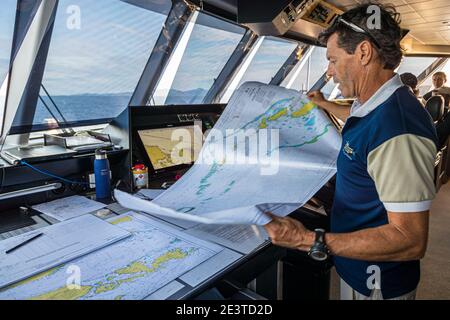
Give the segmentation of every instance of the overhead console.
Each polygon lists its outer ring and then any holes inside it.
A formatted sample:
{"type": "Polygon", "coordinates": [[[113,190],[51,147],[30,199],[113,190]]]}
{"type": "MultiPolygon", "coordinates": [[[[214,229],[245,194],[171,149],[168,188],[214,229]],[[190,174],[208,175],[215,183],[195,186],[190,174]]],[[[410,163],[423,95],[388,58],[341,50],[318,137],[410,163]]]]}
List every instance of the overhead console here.
{"type": "Polygon", "coordinates": [[[247,26],[259,35],[266,36],[266,35],[277,36],[283,35],[291,29],[302,19],[326,28],[342,11],[327,3],[317,0],[286,0],[282,1],[274,1],[265,3],[264,6],[259,5],[256,7],[253,1],[238,1],[238,22],[247,26]]]}
{"type": "Polygon", "coordinates": [[[343,13],[342,10],[329,3],[322,0],[287,0],[267,1],[262,5],[260,1],[252,0],[207,0],[201,1],[195,0],[191,0],[191,2],[199,6],[204,10],[247,27],[260,36],[275,36],[282,37],[314,44],[320,32],[329,26],[337,16],[343,13]]]}

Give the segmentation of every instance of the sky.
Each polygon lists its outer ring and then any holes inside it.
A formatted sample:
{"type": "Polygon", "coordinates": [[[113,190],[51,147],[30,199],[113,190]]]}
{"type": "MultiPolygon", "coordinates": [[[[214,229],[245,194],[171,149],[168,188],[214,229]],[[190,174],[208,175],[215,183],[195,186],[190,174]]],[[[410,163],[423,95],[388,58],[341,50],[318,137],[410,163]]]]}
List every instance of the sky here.
{"type": "Polygon", "coordinates": [[[235,49],[244,34],[244,29],[239,33],[229,32],[224,30],[216,29],[204,25],[196,24],[193,29],[191,37],[173,83],[172,88],[184,91],[200,88],[205,89],[209,89],[235,49]]]}
{"type": "Polygon", "coordinates": [[[16,6],[16,0],[0,0],[0,86],[3,81],[6,75],[8,69],[11,51],[12,39],[14,30],[14,26],[16,6]]]}
{"type": "Polygon", "coordinates": [[[43,82],[52,95],[58,95],[95,94],[133,92],[159,35],[166,16],[116,0],[61,0],[58,9],[43,82]]]}
{"type": "Polygon", "coordinates": [[[308,64],[306,63],[304,68],[301,71],[299,75],[295,81],[292,88],[298,90],[309,90],[315,83],[323,74],[326,70],[328,65],[328,61],[326,58],[326,48],[320,47],[315,47],[313,51],[310,56],[310,64],[309,87],[307,81],[308,64]]]}
{"type": "Polygon", "coordinates": [[[248,81],[257,81],[269,83],[272,78],[281,67],[297,46],[297,43],[271,39],[270,37],[266,37],[260,47],[258,52],[250,64],[240,83],[241,84],[248,81]]]}

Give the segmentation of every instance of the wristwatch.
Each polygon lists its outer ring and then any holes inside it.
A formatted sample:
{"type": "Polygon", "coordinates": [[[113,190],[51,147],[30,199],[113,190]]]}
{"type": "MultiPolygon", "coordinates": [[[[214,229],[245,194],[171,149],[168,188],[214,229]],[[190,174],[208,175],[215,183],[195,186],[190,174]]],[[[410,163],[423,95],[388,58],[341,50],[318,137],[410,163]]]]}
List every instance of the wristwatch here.
{"type": "Polygon", "coordinates": [[[307,254],[313,259],[317,261],[323,261],[327,259],[329,254],[329,250],[325,243],[325,230],[323,229],[315,229],[315,239],[314,243],[307,254]]]}

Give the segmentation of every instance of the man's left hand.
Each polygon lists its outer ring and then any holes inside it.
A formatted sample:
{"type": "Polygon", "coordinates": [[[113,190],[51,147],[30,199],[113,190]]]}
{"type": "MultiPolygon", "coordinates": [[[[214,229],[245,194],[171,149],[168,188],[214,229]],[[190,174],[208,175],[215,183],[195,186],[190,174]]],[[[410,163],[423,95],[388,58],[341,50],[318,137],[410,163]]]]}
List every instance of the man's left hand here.
{"type": "Polygon", "coordinates": [[[313,244],[315,236],[313,232],[305,228],[302,223],[294,219],[287,217],[278,217],[271,214],[267,214],[272,218],[272,221],[264,226],[273,244],[280,246],[304,251],[308,251],[313,244]]]}

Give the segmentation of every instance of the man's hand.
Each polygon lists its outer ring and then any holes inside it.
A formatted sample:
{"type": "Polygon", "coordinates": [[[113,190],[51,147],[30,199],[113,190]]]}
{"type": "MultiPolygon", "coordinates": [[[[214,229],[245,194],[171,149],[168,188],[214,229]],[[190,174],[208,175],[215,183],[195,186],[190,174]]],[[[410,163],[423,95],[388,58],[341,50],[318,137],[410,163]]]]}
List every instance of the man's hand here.
{"type": "Polygon", "coordinates": [[[272,221],[264,226],[273,244],[284,247],[306,251],[308,251],[313,244],[315,236],[313,232],[305,228],[302,223],[294,219],[288,217],[284,218],[278,217],[271,214],[267,214],[272,218],[272,221]]]}
{"type": "Polygon", "coordinates": [[[346,121],[350,114],[350,105],[340,105],[334,102],[330,101],[327,100],[320,91],[313,91],[307,95],[310,100],[315,104],[321,108],[333,114],[337,117],[343,121],[346,121]]]}
{"type": "Polygon", "coordinates": [[[312,102],[320,107],[324,108],[324,102],[325,102],[329,101],[325,99],[323,93],[319,91],[313,91],[307,95],[308,99],[312,100],[310,101],[312,102]]]}

